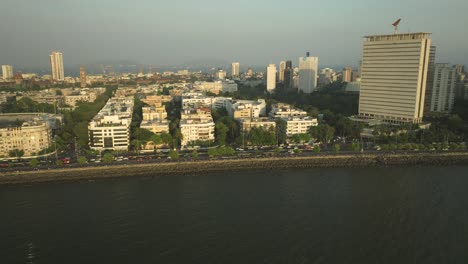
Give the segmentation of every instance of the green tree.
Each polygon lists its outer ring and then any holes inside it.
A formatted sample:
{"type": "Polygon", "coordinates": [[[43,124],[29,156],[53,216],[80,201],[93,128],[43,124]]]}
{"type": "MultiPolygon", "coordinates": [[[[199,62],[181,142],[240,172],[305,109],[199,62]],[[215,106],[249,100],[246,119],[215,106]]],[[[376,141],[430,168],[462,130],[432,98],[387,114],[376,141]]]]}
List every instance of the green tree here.
{"type": "Polygon", "coordinates": [[[32,159],[29,161],[29,165],[34,168],[38,166],[39,165],[39,161],[36,159],[32,159]]]}
{"type": "Polygon", "coordinates": [[[198,154],[197,150],[194,150],[192,153],[192,157],[193,159],[197,159],[199,154],[198,154]]]}
{"type": "Polygon", "coordinates": [[[168,145],[172,144],[173,140],[172,141],[172,136],[169,134],[165,132],[162,132],[160,135],[161,139],[163,144],[168,145]]]}
{"type": "Polygon", "coordinates": [[[56,166],[60,166],[58,167],[63,166],[63,161],[61,160],[56,160],[55,162],[56,166]]]}
{"type": "Polygon", "coordinates": [[[216,139],[218,144],[220,145],[224,145],[226,144],[226,140],[229,129],[225,124],[221,122],[217,122],[215,126],[216,139]]]}
{"type": "Polygon", "coordinates": [[[359,152],[360,150],[360,144],[358,143],[353,142],[350,147],[350,150],[354,152],[359,152]]]}
{"type": "Polygon", "coordinates": [[[322,152],[321,151],[321,150],[320,146],[316,145],[315,147],[314,145],[313,152],[318,153],[322,152]]]}
{"type": "Polygon", "coordinates": [[[174,150],[170,150],[169,153],[169,157],[174,160],[178,159],[179,158],[179,154],[178,152],[174,150]]]}
{"type": "Polygon", "coordinates": [[[114,160],[114,155],[113,155],[110,153],[105,153],[102,159],[104,163],[112,163],[114,160]]]}
{"type": "Polygon", "coordinates": [[[78,164],[82,165],[87,163],[87,161],[86,157],[82,156],[79,156],[77,160],[78,162],[78,164]]]}
{"type": "Polygon", "coordinates": [[[14,149],[9,151],[9,156],[11,157],[15,157],[19,159],[21,159],[21,157],[23,157],[25,153],[24,150],[14,149]]]}
{"type": "Polygon", "coordinates": [[[332,146],[332,150],[337,153],[340,151],[341,147],[339,144],[335,144],[332,146]]]}

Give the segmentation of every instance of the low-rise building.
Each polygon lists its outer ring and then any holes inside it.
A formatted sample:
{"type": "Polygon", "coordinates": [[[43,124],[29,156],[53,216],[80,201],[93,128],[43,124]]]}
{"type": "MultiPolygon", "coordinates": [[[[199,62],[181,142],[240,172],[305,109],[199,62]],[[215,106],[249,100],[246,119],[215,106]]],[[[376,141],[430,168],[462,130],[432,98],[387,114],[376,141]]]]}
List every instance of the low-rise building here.
{"type": "Polygon", "coordinates": [[[279,118],[283,120],[286,124],[285,128],[283,132],[289,137],[298,134],[303,134],[308,133],[309,129],[313,126],[318,126],[318,119],[307,116],[307,112],[287,104],[279,103],[272,106],[272,110],[269,114],[271,118],[279,118]]]}
{"type": "Polygon", "coordinates": [[[258,127],[263,128],[267,130],[271,128],[271,127],[275,128],[276,126],[276,122],[266,117],[262,117],[264,118],[243,119],[240,120],[241,128],[243,132],[248,133],[251,129],[255,127],[260,128],[258,127]]]}
{"type": "Polygon", "coordinates": [[[235,119],[249,119],[258,118],[261,116],[266,116],[266,101],[263,99],[258,99],[257,101],[249,100],[232,100],[227,102],[226,109],[229,115],[235,119]]]}
{"type": "Polygon", "coordinates": [[[224,80],[226,81],[205,82],[195,82],[193,86],[194,89],[200,91],[205,92],[209,92],[215,94],[219,94],[222,92],[227,92],[231,93],[239,91],[238,90],[238,88],[237,83],[231,80],[224,80]]]}
{"type": "Polygon", "coordinates": [[[0,157],[10,157],[10,151],[17,150],[24,151],[24,157],[33,156],[38,155],[41,151],[45,150],[51,146],[53,142],[52,137],[53,132],[58,123],[57,120],[61,120],[61,116],[51,114],[19,113],[13,114],[4,114],[0,115],[0,157]]]}
{"type": "Polygon", "coordinates": [[[212,117],[210,108],[193,108],[189,109],[187,108],[182,110],[181,114],[180,127],[181,133],[183,137],[181,144],[183,146],[187,146],[190,142],[205,141],[215,141],[215,124],[212,117]]]}
{"type": "Polygon", "coordinates": [[[297,117],[290,117],[282,118],[286,123],[286,129],[285,133],[287,137],[289,137],[298,134],[305,134],[309,132],[310,127],[317,126],[318,126],[318,119],[307,116],[303,116],[301,117],[295,116],[297,117]]]}
{"type": "Polygon", "coordinates": [[[280,103],[272,105],[272,108],[269,114],[271,118],[282,118],[289,117],[304,116],[308,115],[306,114],[308,113],[300,109],[294,107],[288,104],[280,103]]]}
{"type": "Polygon", "coordinates": [[[108,101],[101,111],[92,119],[88,126],[89,140],[89,144],[90,148],[98,151],[109,150],[128,150],[130,143],[130,128],[134,104],[134,101],[132,97],[115,97],[108,100],[108,101]]]}
{"type": "Polygon", "coordinates": [[[157,104],[147,107],[143,107],[142,110],[143,119],[140,125],[140,127],[151,131],[156,134],[160,134],[164,132],[169,134],[169,123],[167,119],[167,113],[165,107],[161,104],[157,104]]]}
{"type": "Polygon", "coordinates": [[[162,95],[160,96],[153,95],[149,96],[146,96],[146,98],[140,100],[144,103],[151,105],[163,104],[167,102],[171,102],[172,100],[172,96],[168,95],[162,95]]]}

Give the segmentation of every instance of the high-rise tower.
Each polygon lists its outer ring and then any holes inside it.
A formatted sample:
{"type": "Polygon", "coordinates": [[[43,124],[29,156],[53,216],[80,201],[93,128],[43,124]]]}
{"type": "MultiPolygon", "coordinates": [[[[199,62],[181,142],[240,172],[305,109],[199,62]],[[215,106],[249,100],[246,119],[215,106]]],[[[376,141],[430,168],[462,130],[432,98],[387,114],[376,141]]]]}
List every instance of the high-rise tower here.
{"type": "Polygon", "coordinates": [[[85,88],[87,85],[87,81],[86,70],[84,66],[81,66],[80,69],[80,86],[81,88],[85,88]]]}
{"type": "Polygon", "coordinates": [[[232,65],[232,76],[234,77],[238,77],[240,74],[240,63],[238,62],[233,62],[232,65]]]}
{"type": "Polygon", "coordinates": [[[379,35],[369,36],[365,36],[363,47],[360,97],[359,104],[359,117],[369,119],[376,119],[388,122],[397,123],[407,122],[418,123],[422,121],[424,108],[426,85],[431,44],[430,33],[407,33],[405,34],[379,35]]]}
{"type": "Polygon", "coordinates": [[[52,76],[52,80],[59,81],[63,81],[64,79],[64,73],[63,58],[63,54],[60,52],[55,51],[51,53],[50,57],[52,76]]]}
{"type": "Polygon", "coordinates": [[[275,64],[270,64],[267,68],[267,91],[270,92],[271,92],[276,89],[276,79],[277,69],[275,64]]]}
{"type": "Polygon", "coordinates": [[[299,90],[305,93],[311,93],[317,89],[317,85],[318,63],[318,57],[310,57],[310,53],[308,51],[305,57],[301,57],[299,60],[299,90]]]}

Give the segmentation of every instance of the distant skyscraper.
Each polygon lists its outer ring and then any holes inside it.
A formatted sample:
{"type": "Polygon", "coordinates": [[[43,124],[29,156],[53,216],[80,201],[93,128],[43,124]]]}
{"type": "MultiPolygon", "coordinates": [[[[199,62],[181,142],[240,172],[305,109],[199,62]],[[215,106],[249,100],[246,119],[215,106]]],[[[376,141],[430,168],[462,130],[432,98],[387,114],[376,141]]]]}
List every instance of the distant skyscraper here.
{"type": "Polygon", "coordinates": [[[430,33],[408,33],[404,34],[378,35],[365,37],[363,47],[360,98],[359,103],[359,114],[361,118],[382,120],[387,122],[398,123],[406,122],[417,123],[421,122],[423,117],[426,85],[431,42],[430,33]]]}
{"type": "Polygon", "coordinates": [[[222,70],[218,70],[218,72],[216,74],[216,78],[220,80],[222,80],[226,79],[226,71],[222,70]]]}
{"type": "Polygon", "coordinates": [[[431,105],[430,108],[431,112],[438,112],[449,113],[452,111],[455,99],[456,86],[457,80],[457,71],[456,67],[453,67],[448,64],[436,64],[434,69],[431,105]]]}
{"type": "Polygon", "coordinates": [[[232,76],[238,77],[240,74],[240,63],[238,62],[233,62],[232,65],[232,76]]]}
{"type": "Polygon", "coordinates": [[[4,80],[11,79],[13,79],[14,75],[13,74],[13,67],[10,65],[2,65],[2,76],[4,80]]]}
{"type": "Polygon", "coordinates": [[[284,73],[286,66],[286,61],[281,61],[279,67],[279,78],[278,78],[280,82],[284,82],[284,73]]]}
{"type": "Polygon", "coordinates": [[[253,72],[252,68],[248,68],[246,72],[246,74],[248,77],[252,77],[253,76],[253,72]]]}
{"type": "Polygon", "coordinates": [[[81,66],[80,69],[80,86],[81,88],[85,88],[87,85],[87,81],[86,70],[84,66],[81,66]]]}
{"type": "Polygon", "coordinates": [[[276,89],[276,79],[277,69],[275,64],[270,64],[267,68],[267,91],[271,92],[272,91],[276,89]]]}
{"type": "Polygon", "coordinates": [[[52,76],[52,80],[59,81],[63,81],[64,79],[64,72],[63,59],[63,55],[61,52],[53,51],[50,56],[51,66],[52,76]]]}
{"type": "Polygon", "coordinates": [[[435,45],[430,47],[430,52],[428,65],[428,69],[426,85],[425,99],[424,106],[424,114],[427,115],[431,110],[432,98],[433,98],[432,94],[432,90],[434,85],[434,77],[435,65],[436,49],[435,45]]]}
{"type": "Polygon", "coordinates": [[[284,90],[287,91],[292,90],[294,87],[294,82],[293,78],[294,76],[294,72],[292,66],[292,61],[289,60],[285,62],[285,66],[283,84],[284,90]]]}
{"type": "Polygon", "coordinates": [[[347,67],[343,69],[342,77],[342,81],[345,82],[352,82],[353,78],[352,76],[353,74],[352,68],[351,67],[347,67]]]}
{"type": "Polygon", "coordinates": [[[318,57],[311,57],[308,51],[305,57],[301,57],[299,60],[299,90],[305,93],[311,93],[316,90],[317,86],[318,63],[318,57]]]}

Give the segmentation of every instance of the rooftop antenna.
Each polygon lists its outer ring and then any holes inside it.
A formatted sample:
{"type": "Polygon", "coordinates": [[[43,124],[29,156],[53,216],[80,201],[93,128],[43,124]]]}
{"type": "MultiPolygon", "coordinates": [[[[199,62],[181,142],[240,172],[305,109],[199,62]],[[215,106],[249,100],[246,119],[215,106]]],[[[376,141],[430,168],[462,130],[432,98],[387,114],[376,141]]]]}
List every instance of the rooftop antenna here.
{"type": "Polygon", "coordinates": [[[401,18],[399,19],[392,24],[394,27],[394,34],[398,34],[398,26],[401,21],[401,18]]]}

